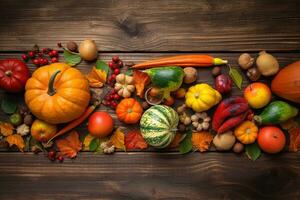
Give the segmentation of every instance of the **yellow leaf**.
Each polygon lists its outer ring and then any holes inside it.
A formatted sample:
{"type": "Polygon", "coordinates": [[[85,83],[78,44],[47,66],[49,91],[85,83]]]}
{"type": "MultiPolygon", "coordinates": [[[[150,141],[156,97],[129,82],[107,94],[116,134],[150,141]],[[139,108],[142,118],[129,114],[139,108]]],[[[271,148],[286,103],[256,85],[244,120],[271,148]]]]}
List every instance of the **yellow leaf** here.
{"type": "Polygon", "coordinates": [[[89,151],[89,146],[91,142],[95,137],[89,134],[87,134],[84,139],[83,144],[83,150],[85,151],[89,151]]]}
{"type": "Polygon", "coordinates": [[[125,151],[126,151],[126,148],[124,142],[125,144],[124,140],[125,142],[125,136],[124,134],[120,129],[119,127],[113,134],[110,139],[111,144],[115,146],[115,148],[121,149],[125,151]]]}
{"type": "Polygon", "coordinates": [[[213,137],[210,133],[206,131],[201,131],[203,132],[192,133],[192,142],[193,146],[197,148],[200,152],[204,152],[208,150],[211,143],[213,139],[213,137]]]}
{"type": "Polygon", "coordinates": [[[1,123],[0,126],[0,133],[4,136],[8,136],[13,134],[13,132],[14,128],[12,124],[8,123],[1,123]]]}
{"type": "Polygon", "coordinates": [[[6,141],[8,142],[9,146],[15,145],[17,146],[19,150],[23,152],[25,145],[24,139],[23,139],[21,135],[15,134],[13,135],[11,135],[7,136],[6,141]]]}
{"type": "Polygon", "coordinates": [[[90,87],[95,87],[100,88],[98,87],[103,87],[103,86],[106,81],[107,75],[105,71],[100,69],[96,69],[95,65],[87,76],[86,76],[89,82],[90,87]]]}

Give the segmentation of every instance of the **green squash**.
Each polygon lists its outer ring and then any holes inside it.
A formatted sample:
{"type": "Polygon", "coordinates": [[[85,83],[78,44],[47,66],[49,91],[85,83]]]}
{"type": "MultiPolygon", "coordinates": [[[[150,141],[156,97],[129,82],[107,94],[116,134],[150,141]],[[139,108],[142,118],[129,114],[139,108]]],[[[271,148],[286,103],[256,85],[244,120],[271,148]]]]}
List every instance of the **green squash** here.
{"type": "Polygon", "coordinates": [[[150,145],[156,148],[164,148],[168,146],[173,140],[175,136],[179,119],[178,115],[176,111],[170,107],[163,105],[155,105],[150,108],[144,112],[140,121],[140,127],[141,133],[146,142],[150,145]]]}
{"type": "Polygon", "coordinates": [[[289,119],[297,115],[298,113],[298,109],[292,106],[285,102],[281,101],[274,101],[268,105],[263,111],[260,115],[258,115],[254,116],[254,120],[260,124],[278,124],[288,120],[289,119]]]}
{"type": "Polygon", "coordinates": [[[163,97],[165,98],[169,98],[170,94],[170,92],[177,90],[181,85],[184,77],[184,72],[182,68],[181,67],[173,66],[169,66],[167,67],[163,67],[153,68],[145,70],[146,73],[150,76],[152,84],[156,87],[161,89],[163,92],[163,97]]]}

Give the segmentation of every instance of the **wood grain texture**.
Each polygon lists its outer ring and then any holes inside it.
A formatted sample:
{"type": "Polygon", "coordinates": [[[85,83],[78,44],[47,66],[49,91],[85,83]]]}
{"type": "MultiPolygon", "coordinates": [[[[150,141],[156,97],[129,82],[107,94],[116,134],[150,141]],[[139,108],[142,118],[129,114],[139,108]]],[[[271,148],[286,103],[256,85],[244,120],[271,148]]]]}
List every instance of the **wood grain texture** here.
{"type": "Polygon", "coordinates": [[[79,42],[86,38],[93,38],[101,51],[232,51],[259,50],[263,49],[277,51],[300,50],[300,13],[298,9],[300,5],[299,0],[280,0],[271,2],[267,0],[257,1],[252,0],[246,1],[229,1],[213,0],[209,1],[203,0],[193,1],[171,0],[158,1],[144,0],[107,0],[78,1],[74,0],[54,1],[53,0],[45,2],[36,0],[23,1],[13,0],[0,0],[0,51],[24,51],[36,44],[47,47],[54,47],[58,41],[65,43],[70,40],[79,42]]]}
{"type": "Polygon", "coordinates": [[[57,163],[52,163],[40,155],[13,153],[0,153],[0,199],[7,199],[133,199],[250,199],[299,199],[300,179],[300,154],[284,154],[273,156],[266,156],[255,162],[250,161],[244,156],[239,156],[229,153],[208,153],[204,154],[196,153],[183,156],[175,153],[118,153],[112,156],[87,153],[81,153],[76,160],[66,160],[63,164],[57,163]]]}

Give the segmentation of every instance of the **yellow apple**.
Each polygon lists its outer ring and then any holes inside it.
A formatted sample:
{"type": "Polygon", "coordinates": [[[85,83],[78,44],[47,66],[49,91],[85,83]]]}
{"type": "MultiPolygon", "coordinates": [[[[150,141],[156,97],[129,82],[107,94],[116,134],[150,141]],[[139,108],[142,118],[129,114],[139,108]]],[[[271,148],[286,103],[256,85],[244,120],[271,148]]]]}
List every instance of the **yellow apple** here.
{"type": "Polygon", "coordinates": [[[56,134],[57,130],[57,126],[55,125],[50,124],[44,121],[37,119],[33,122],[33,123],[31,127],[31,133],[32,137],[36,139],[38,141],[42,142],[46,142],[50,139],[56,134]]]}
{"type": "Polygon", "coordinates": [[[269,87],[265,84],[263,83],[257,82],[249,85],[247,87],[244,91],[244,96],[248,103],[252,108],[257,109],[261,108],[265,106],[270,102],[271,98],[271,91],[269,87]]]}

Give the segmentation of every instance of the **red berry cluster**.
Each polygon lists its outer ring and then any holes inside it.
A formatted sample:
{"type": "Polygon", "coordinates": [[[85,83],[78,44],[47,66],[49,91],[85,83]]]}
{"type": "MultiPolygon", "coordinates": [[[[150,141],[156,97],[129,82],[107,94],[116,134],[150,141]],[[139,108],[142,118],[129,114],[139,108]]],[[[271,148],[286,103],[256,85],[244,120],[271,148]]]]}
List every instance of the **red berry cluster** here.
{"type": "Polygon", "coordinates": [[[111,106],[110,107],[115,109],[117,107],[118,103],[118,102],[121,98],[121,96],[116,93],[118,92],[114,89],[112,89],[104,98],[103,102],[102,100],[103,105],[107,106],[111,106]]]}
{"type": "Polygon", "coordinates": [[[57,155],[56,151],[53,149],[52,149],[48,152],[47,156],[49,160],[53,161],[58,160],[59,162],[63,162],[64,158],[62,155],[57,155]]]}
{"type": "Polygon", "coordinates": [[[41,51],[38,49],[30,51],[26,54],[24,54],[23,53],[22,58],[26,63],[30,58],[34,65],[38,67],[41,66],[49,64],[49,62],[54,63],[59,61],[58,59],[59,55],[57,50],[55,50],[48,48],[43,48],[41,51]],[[50,61],[47,59],[50,58],[50,61]]]}
{"type": "Polygon", "coordinates": [[[109,62],[109,66],[112,71],[111,75],[108,78],[108,83],[110,86],[114,86],[116,77],[119,73],[120,75],[120,68],[123,67],[123,63],[122,60],[120,60],[118,56],[115,56],[111,59],[113,60],[109,62]]]}

